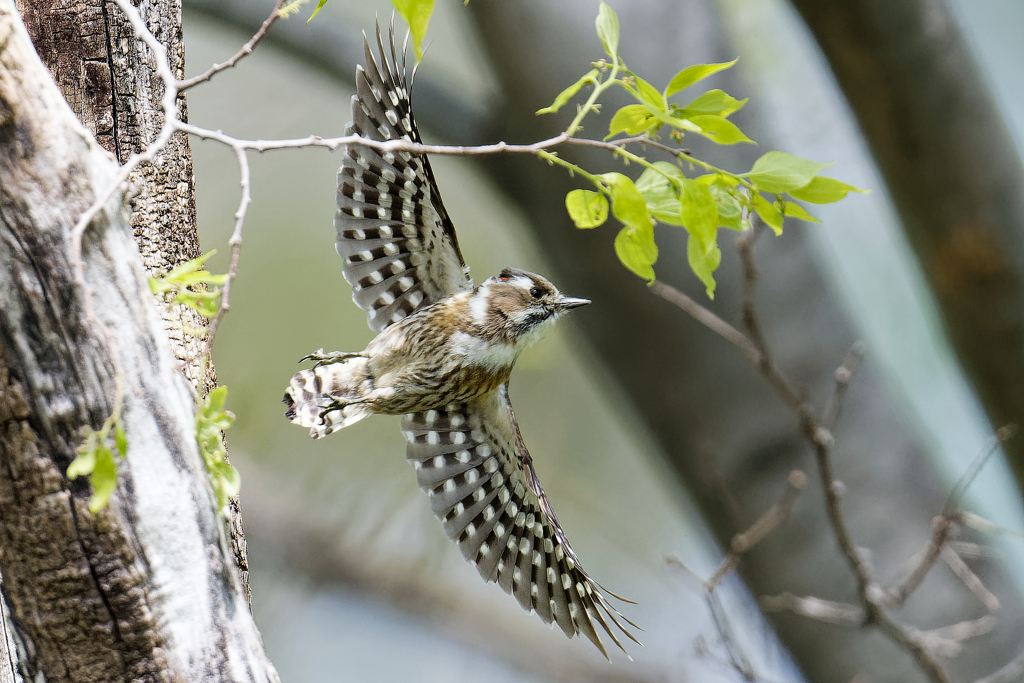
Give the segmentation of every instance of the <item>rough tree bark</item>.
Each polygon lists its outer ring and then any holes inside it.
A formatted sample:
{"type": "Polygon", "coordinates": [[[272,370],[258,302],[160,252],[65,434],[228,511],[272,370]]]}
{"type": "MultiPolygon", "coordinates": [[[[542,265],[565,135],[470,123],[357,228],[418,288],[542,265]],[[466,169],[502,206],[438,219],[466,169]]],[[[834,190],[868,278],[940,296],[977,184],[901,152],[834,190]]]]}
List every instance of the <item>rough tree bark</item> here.
{"type": "MultiPolygon", "coordinates": [[[[142,152],[158,135],[165,118],[161,104],[165,86],[156,73],[155,58],[145,43],[139,41],[120,9],[108,0],[15,0],[37,52],[80,120],[102,146],[123,165],[131,155],[142,152]]],[[[135,168],[129,179],[135,189],[131,204],[131,225],[147,271],[155,276],[202,254],[197,231],[191,150],[186,134],[175,132],[155,163],[135,168]]],[[[203,396],[217,384],[213,362],[201,363],[203,340],[183,330],[204,328],[208,321],[186,305],[161,305],[160,310],[175,358],[198,395],[203,396]]],[[[165,49],[172,72],[179,81],[184,77],[184,52],[180,0],[146,0],[139,3],[140,14],[165,49]]],[[[231,499],[230,531],[232,547],[247,597],[249,592],[247,555],[239,499],[231,499]]],[[[176,101],[182,121],[188,121],[186,97],[182,92],[176,101]]]]}
{"type": "MultiPolygon", "coordinates": [[[[993,425],[1024,424],[1024,254],[1024,169],[1013,141],[953,17],[943,2],[934,0],[793,0],[820,46],[855,113],[889,189],[907,235],[934,293],[952,344],[993,425]]],[[[1024,439],[1014,438],[1005,446],[1019,486],[1024,487],[1024,439]]]]}
{"type": "Polygon", "coordinates": [[[112,181],[117,166],[78,121],[39,60],[11,0],[0,0],[0,569],[19,651],[19,674],[28,680],[41,673],[50,681],[177,680],[274,681],[278,678],[263,650],[213,500],[195,438],[192,393],[179,370],[151,295],[120,193],[92,223],[82,244],[88,294],[75,282],[70,259],[70,229],[99,192],[112,181]],[[130,447],[119,467],[120,484],[108,507],[94,516],[86,509],[90,493],[85,481],[69,482],[64,475],[86,428],[97,429],[112,411],[116,373],[124,383],[123,419],[130,447]]]}

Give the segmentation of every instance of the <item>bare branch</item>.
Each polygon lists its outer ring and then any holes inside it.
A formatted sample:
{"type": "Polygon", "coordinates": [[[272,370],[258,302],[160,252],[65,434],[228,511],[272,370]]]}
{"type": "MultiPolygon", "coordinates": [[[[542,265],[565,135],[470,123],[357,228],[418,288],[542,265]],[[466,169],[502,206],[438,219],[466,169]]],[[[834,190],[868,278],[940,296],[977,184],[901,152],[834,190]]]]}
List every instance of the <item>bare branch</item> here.
{"type": "Polygon", "coordinates": [[[223,318],[230,309],[230,295],[233,283],[237,275],[239,261],[242,242],[242,230],[248,206],[251,202],[250,185],[250,171],[245,148],[240,147],[234,147],[240,171],[241,199],[235,214],[235,227],[229,242],[231,249],[231,258],[226,281],[221,291],[221,301],[217,313],[210,322],[207,333],[204,354],[210,357],[218,328],[223,318]]]}
{"type": "Polygon", "coordinates": [[[655,281],[650,287],[651,291],[658,296],[673,304],[741,350],[753,364],[760,365],[762,354],[744,334],[709,310],[682,292],[660,281],[655,281]]]}
{"type": "Polygon", "coordinates": [[[974,573],[957,553],[948,547],[943,549],[941,556],[943,560],[971,592],[976,597],[982,602],[990,613],[1000,610],[1000,603],[997,597],[990,592],[978,576],[974,573]]]}
{"type": "Polygon", "coordinates": [[[823,413],[821,422],[823,427],[830,431],[834,428],[839,416],[844,398],[850,382],[865,353],[865,344],[861,341],[857,341],[852,346],[843,364],[834,372],[835,382],[835,387],[823,413]]]}
{"type": "Polygon", "coordinates": [[[799,597],[786,592],[777,596],[763,596],[758,600],[763,610],[770,612],[789,612],[827,623],[848,626],[862,626],[865,620],[865,613],[863,609],[855,605],[826,600],[814,597],[799,597]]]}
{"type": "Polygon", "coordinates": [[[211,79],[216,73],[232,67],[240,60],[251,53],[256,45],[264,36],[269,28],[279,17],[279,12],[285,0],[277,0],[269,16],[250,40],[241,47],[239,51],[224,63],[212,65],[205,73],[176,83],[179,94],[194,86],[211,79]]]}
{"type": "Polygon", "coordinates": [[[962,653],[965,641],[984,635],[992,631],[998,621],[993,615],[986,615],[977,619],[964,621],[936,629],[920,632],[917,635],[930,651],[947,658],[953,658],[958,656],[962,653]]]}
{"type": "Polygon", "coordinates": [[[900,607],[920,585],[938,559],[955,532],[955,526],[950,518],[943,515],[936,517],[933,521],[933,534],[928,546],[925,550],[920,561],[905,581],[894,589],[890,590],[885,604],[890,607],[900,607]]]}

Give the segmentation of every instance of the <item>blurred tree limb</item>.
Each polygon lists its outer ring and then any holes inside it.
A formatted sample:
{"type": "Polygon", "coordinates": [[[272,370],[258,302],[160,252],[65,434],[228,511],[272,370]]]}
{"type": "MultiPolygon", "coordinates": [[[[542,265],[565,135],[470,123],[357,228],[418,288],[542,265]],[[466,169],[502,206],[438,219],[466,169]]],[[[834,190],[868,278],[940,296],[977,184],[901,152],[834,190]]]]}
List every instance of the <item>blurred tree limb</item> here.
{"type": "MultiPolygon", "coordinates": [[[[1024,172],[1018,151],[954,18],[944,2],[933,0],[791,0],[816,38],[855,114],[885,180],[908,237],[936,299],[950,340],[993,425],[1024,424],[1024,194],[1024,172]]],[[[1024,486],[1024,440],[1016,439],[1005,446],[1019,486],[1024,486]]]]}

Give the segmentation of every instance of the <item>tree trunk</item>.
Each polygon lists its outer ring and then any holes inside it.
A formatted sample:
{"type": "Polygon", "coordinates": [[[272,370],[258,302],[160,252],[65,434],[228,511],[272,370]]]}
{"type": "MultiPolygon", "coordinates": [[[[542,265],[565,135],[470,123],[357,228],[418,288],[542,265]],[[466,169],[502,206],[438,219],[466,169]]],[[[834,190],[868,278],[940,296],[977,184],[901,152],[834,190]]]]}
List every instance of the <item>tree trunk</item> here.
{"type": "MultiPolygon", "coordinates": [[[[180,373],[150,291],[120,194],[91,223],[82,244],[86,289],[75,282],[71,264],[71,227],[116,174],[116,165],[77,120],[36,54],[11,0],[0,0],[0,531],[0,561],[6,601],[19,646],[19,674],[27,680],[41,673],[50,681],[178,680],[275,681],[277,677],[263,649],[217,514],[195,438],[192,393],[180,373]],[[87,508],[90,490],[85,480],[69,481],[64,474],[87,429],[98,429],[112,412],[117,378],[125,389],[122,416],[128,440],[127,458],[119,462],[119,485],[107,508],[94,515],[87,508]]],[[[8,661],[13,660],[5,637],[1,643],[8,661]]]]}
{"type": "MultiPolygon", "coordinates": [[[[862,128],[938,304],[949,338],[993,425],[1024,424],[1024,255],[1024,173],[1017,149],[987,89],[954,18],[941,0],[792,0],[821,47],[862,128]]],[[[1024,487],[1024,438],[1013,438],[1005,447],[1019,486],[1024,487]]]]}

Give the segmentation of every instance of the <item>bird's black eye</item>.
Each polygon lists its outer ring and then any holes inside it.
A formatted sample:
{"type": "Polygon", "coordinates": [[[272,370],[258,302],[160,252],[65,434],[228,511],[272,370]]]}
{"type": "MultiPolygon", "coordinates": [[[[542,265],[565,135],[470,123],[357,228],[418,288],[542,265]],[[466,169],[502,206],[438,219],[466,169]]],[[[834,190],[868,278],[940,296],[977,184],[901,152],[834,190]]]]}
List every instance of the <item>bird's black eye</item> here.
{"type": "Polygon", "coordinates": [[[530,288],[530,295],[535,299],[540,299],[542,295],[542,291],[536,287],[530,288]]]}

